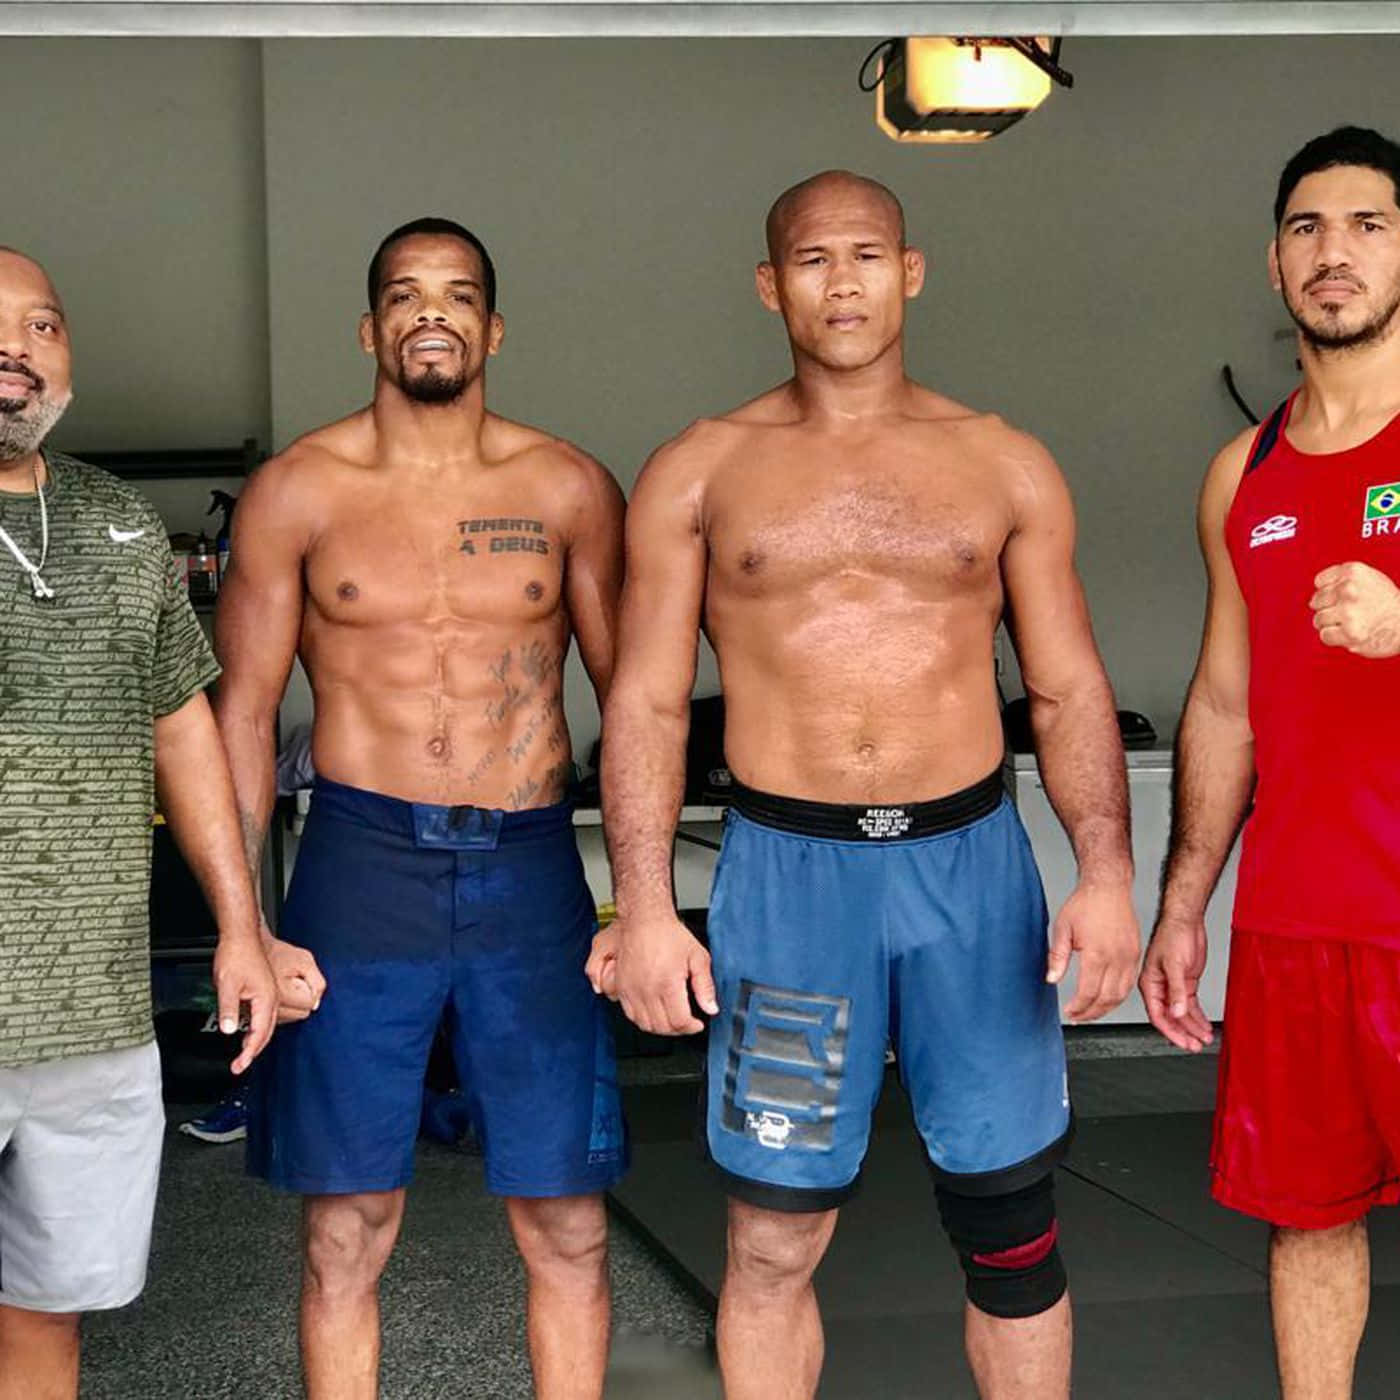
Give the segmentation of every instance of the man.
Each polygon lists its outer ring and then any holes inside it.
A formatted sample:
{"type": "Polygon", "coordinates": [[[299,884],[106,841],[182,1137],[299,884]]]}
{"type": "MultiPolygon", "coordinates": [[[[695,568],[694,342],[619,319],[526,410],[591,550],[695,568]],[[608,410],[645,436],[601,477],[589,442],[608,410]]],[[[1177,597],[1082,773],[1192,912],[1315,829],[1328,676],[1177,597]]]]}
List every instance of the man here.
{"type": "Polygon", "coordinates": [[[903,304],[923,287],[924,257],[905,244],[901,205],[886,188],[856,175],[829,171],[786,191],[770,211],[758,296],[786,322],[795,377],[719,420],[699,422],[651,458],[631,500],[620,664],[605,718],[604,802],[620,925],[596,946],[589,973],[644,1030],[677,1034],[701,1029],[687,992],[710,1017],[707,1145],[731,1196],[728,1263],[718,1321],[720,1360],[730,1400],[809,1398],[817,1387],[823,1340],[811,1279],[857,1177],[891,1038],[935,1174],[940,1211],[968,1274],[967,1347],[981,1394],[999,1399],[1068,1394],[1070,1311],[1056,1241],[1051,1175],[1069,1136],[1069,1108],[1055,988],[1075,948],[1082,956],[1073,1020],[1102,1015],[1130,989],[1137,958],[1124,767],[1112,701],[1072,562],[1073,514],[1064,482],[1042,446],[909,380],[902,365],[903,304]],[[715,646],[725,687],[727,760],[737,782],[710,908],[711,959],[675,916],[669,877],[699,623],[715,646]],[[1001,787],[1002,741],[993,665],[993,633],[1005,605],[1027,681],[1043,773],[1078,857],[1081,882],[1057,920],[1047,970],[1045,906],[1027,840],[1001,787]]]}
{"type": "Polygon", "coordinates": [[[1212,1164],[1214,1194],[1221,1203],[1271,1222],[1270,1285],[1279,1370],[1286,1400],[1347,1397],[1368,1305],[1367,1211],[1400,1200],[1400,765],[1386,739],[1400,706],[1400,333],[1400,147],[1372,131],[1342,127],[1305,145],[1282,171],[1275,204],[1269,275],[1298,329],[1302,384],[1259,430],[1242,433],[1216,456],[1206,476],[1197,520],[1210,583],[1204,637],[1178,733],[1173,830],[1159,914],[1140,985],[1152,1022],[1177,1046],[1199,1052],[1213,1035],[1196,995],[1206,960],[1205,905],[1251,801],[1236,896],[1212,1164]]]}
{"type": "Polygon", "coordinates": [[[307,436],[259,471],[239,503],[231,573],[221,593],[216,635],[227,676],[217,706],[254,861],[273,803],[273,721],[295,652],[314,687],[313,759],[318,778],[284,916],[284,935],[316,958],[328,989],[317,1013],[285,1035],[250,1103],[250,1166],[276,1186],[305,1195],[301,1350],[312,1400],[375,1395],[379,1347],[377,1283],[400,1228],[430,1044],[444,1011],[486,1161],[487,1189],[503,1196],[529,1281],[528,1332],[537,1393],[547,1400],[601,1395],[607,1348],[606,1224],[601,1194],[625,1169],[612,1042],[583,970],[595,922],[565,798],[572,760],[560,685],[571,634],[601,700],[610,682],[621,568],[622,496],[606,471],[575,447],[485,410],[485,366],[503,340],[492,261],[475,235],[448,220],[421,219],[391,232],[371,260],[360,342],[377,364],[371,405],[307,436]]]}
{"type": "Polygon", "coordinates": [[[153,797],[210,902],[220,930],[213,972],[222,1031],[234,1033],[245,1002],[251,1020],[232,1068],[242,1073],[268,1040],[276,1013],[276,990],[262,949],[223,749],[203,690],[218,672],[174,567],[162,521],[126,483],[42,445],[72,398],[67,317],[43,268],[15,250],[0,251],[0,840],[0,1349],[0,1400],[70,1400],[78,1394],[79,1313],[128,1304],[144,1286],[163,1132],[159,1063],[151,1024],[148,907],[153,797]]]}

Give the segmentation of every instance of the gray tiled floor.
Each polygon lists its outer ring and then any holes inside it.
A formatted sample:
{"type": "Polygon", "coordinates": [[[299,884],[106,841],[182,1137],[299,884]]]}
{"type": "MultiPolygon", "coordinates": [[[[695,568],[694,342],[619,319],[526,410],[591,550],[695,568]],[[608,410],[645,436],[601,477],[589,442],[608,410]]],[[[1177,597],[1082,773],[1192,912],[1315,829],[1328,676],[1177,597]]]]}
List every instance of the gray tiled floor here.
{"type": "MultiPolygon", "coordinates": [[[[301,1395],[296,1347],[297,1203],[243,1177],[241,1148],[205,1146],[171,1132],[168,1137],[149,1287],[140,1302],[118,1313],[94,1315],[85,1322],[83,1400],[224,1400],[251,1395],[263,1400],[288,1400],[301,1395]]],[[[417,1180],[411,1188],[403,1236],[383,1282],[383,1400],[525,1400],[531,1393],[524,1341],[522,1276],[499,1204],[483,1193],[480,1161],[448,1149],[420,1144],[417,1180]]],[[[715,1393],[708,1353],[709,1315],[626,1229],[616,1226],[611,1234],[617,1336],[609,1400],[634,1400],[663,1394],[689,1400],[683,1387],[694,1380],[700,1396],[715,1393]],[[668,1374],[664,1387],[651,1383],[660,1368],[668,1374]]]]}
{"type": "MultiPolygon", "coordinates": [[[[1215,1069],[1213,1058],[1132,1054],[1151,1043],[1102,1034],[1072,1043],[1071,1080],[1081,1127],[1059,1190],[1066,1256],[1075,1284],[1077,1333],[1076,1400],[1266,1400],[1275,1395],[1263,1277],[1264,1229],[1209,1202],[1205,1164],[1215,1069]]],[[[297,1206],[243,1177],[238,1148],[210,1148],[170,1135],[149,1290],[134,1308],[88,1320],[84,1400],[288,1400],[300,1394],[295,1335],[297,1206]]],[[[974,1399],[961,1349],[961,1282],[954,1258],[938,1229],[928,1179],[896,1093],[881,1103],[863,1192],[848,1209],[819,1279],[829,1340],[822,1400],[974,1399]]],[[[619,1199],[643,1229],[618,1219],[613,1228],[616,1333],[608,1400],[718,1400],[721,1391],[707,1344],[722,1251],[724,1203],[690,1147],[695,1085],[676,1081],[695,1067],[683,1054],[628,1064],[629,1091],[637,1164],[619,1199]],[[663,1265],[645,1239],[660,1239],[672,1257],[663,1265]]],[[[423,1148],[402,1241],[384,1281],[384,1400],[526,1400],[531,1391],[524,1351],[521,1274],[499,1208],[482,1191],[479,1161],[445,1149],[423,1148]]],[[[1373,1220],[1376,1291],[1355,1400],[1392,1400],[1400,1362],[1400,1217],[1381,1211],[1373,1220]]]]}
{"type": "MultiPolygon", "coordinates": [[[[1075,1400],[1263,1400],[1276,1395],[1265,1285],[1266,1227],[1219,1208],[1208,1199],[1207,1153],[1215,1064],[1211,1057],[1159,1056],[1126,1060],[1112,1053],[1074,1056],[1070,1076],[1080,1123],[1070,1160],[1057,1176],[1064,1255],[1074,1284],[1077,1338],[1075,1400]]],[[[828,1334],[821,1400],[973,1399],[961,1341],[962,1287],[955,1259],[938,1229],[931,1189],[901,1097],[894,1091],[881,1104],[861,1192],[846,1209],[817,1281],[828,1334]]],[[[673,1134],[638,1144],[636,1169],[617,1194],[640,1228],[652,1235],[700,1288],[713,1292],[721,1275],[724,1208],[691,1146],[673,1134]],[[681,1196],[695,1203],[689,1212],[674,1209],[681,1196]]],[[[1357,1376],[1356,1400],[1394,1400],[1400,1368],[1400,1215],[1384,1210],[1372,1217],[1375,1297],[1357,1376]]],[[[644,1116],[676,1124],[683,1115],[659,1103],[644,1116]]],[[[636,1094],[668,1099],[679,1092],[663,1086],[636,1094]]]]}

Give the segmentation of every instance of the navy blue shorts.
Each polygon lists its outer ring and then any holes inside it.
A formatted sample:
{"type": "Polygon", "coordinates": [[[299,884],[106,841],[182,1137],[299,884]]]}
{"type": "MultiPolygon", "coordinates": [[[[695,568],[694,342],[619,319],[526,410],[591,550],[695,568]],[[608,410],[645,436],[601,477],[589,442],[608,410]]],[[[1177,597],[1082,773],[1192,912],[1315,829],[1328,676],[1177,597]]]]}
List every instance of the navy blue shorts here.
{"type": "Polygon", "coordinates": [[[437,1027],[445,1015],[463,1091],[485,1152],[487,1188],[499,1196],[548,1197],[599,1192],[616,1183],[627,1164],[612,1042],[603,1007],[583,973],[596,920],[566,804],[515,812],[412,803],[319,779],[284,912],[281,936],[312,951],[328,983],[319,1009],[305,1021],[281,1027],[255,1067],[250,1093],[248,1168],[278,1188],[311,1195],[381,1191],[403,1187],[411,1178],[426,1063],[437,1027]]]}
{"type": "Polygon", "coordinates": [[[729,812],[711,900],[708,930],[721,1010],[710,1028],[706,1140],[731,1195],[774,1210],[821,1210],[839,1205],[856,1187],[890,1043],[936,1178],[966,1194],[1000,1194],[1037,1181],[1061,1158],[1071,1130],[1064,1050],[1055,989],[1045,983],[1048,917],[1028,838],[996,775],[961,794],[912,807],[847,808],[739,791],[729,812]]]}

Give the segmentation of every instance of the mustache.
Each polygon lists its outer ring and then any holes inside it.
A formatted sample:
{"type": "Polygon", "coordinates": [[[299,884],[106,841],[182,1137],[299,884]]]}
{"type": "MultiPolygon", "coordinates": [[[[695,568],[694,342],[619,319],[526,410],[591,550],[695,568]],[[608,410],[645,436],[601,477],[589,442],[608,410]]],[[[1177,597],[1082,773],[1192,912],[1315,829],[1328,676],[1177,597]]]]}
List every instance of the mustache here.
{"type": "MultiPolygon", "coordinates": [[[[466,352],[466,343],[463,336],[445,327],[435,329],[432,334],[455,343],[459,350],[466,352]]],[[[409,340],[425,335],[423,328],[416,328],[402,337],[398,345],[398,352],[401,358],[406,354],[409,340]]]]}
{"type": "Polygon", "coordinates": [[[42,391],[45,387],[45,380],[26,365],[20,362],[6,358],[0,357],[0,373],[15,375],[29,379],[36,389],[42,391]]]}
{"type": "Polygon", "coordinates": [[[1314,287],[1324,282],[1331,281],[1339,281],[1344,282],[1358,290],[1365,291],[1365,283],[1349,271],[1339,267],[1326,267],[1316,273],[1306,281],[1303,287],[1303,291],[1309,291],[1314,287]]]}

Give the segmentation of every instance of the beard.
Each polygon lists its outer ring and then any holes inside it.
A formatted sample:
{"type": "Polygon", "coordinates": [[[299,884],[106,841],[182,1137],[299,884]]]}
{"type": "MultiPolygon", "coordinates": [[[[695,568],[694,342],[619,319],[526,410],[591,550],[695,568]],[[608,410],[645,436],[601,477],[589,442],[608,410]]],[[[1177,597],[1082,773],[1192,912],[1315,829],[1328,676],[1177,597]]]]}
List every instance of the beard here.
{"type": "MultiPolygon", "coordinates": [[[[1400,283],[1396,283],[1385,303],[1359,326],[1345,327],[1339,324],[1334,313],[1324,312],[1325,319],[1321,325],[1307,319],[1302,304],[1294,302],[1285,285],[1282,294],[1284,305],[1308,348],[1320,352],[1359,349],[1385,339],[1400,308],[1400,283]]],[[[1314,283],[1330,275],[1328,270],[1304,284],[1304,292],[1314,283]]]]}
{"type": "Polygon", "coordinates": [[[62,416],[71,401],[71,393],[60,398],[45,397],[43,380],[35,379],[38,397],[28,399],[0,398],[0,463],[17,461],[27,456],[39,447],[62,416]]]}
{"type": "Polygon", "coordinates": [[[401,371],[400,386],[405,396],[416,402],[424,404],[446,404],[454,402],[461,397],[467,385],[467,375],[463,369],[450,374],[444,374],[435,366],[431,366],[413,377],[401,371]]]}

